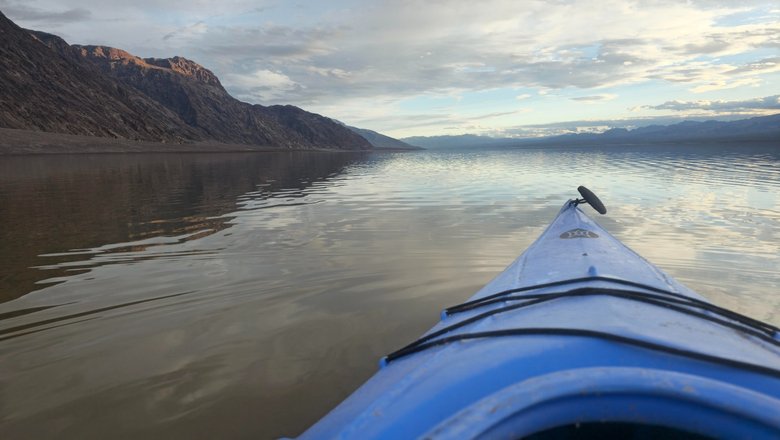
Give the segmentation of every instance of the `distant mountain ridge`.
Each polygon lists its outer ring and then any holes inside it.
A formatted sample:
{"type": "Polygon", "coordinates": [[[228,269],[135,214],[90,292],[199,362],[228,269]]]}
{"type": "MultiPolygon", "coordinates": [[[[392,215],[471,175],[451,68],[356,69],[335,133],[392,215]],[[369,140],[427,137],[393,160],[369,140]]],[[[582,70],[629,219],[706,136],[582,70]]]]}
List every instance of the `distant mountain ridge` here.
{"type": "Polygon", "coordinates": [[[590,133],[570,134],[538,138],[497,138],[473,135],[418,137],[403,138],[402,141],[428,148],[514,147],[531,146],[578,146],[632,144],[685,143],[712,142],[777,142],[780,147],[780,114],[776,114],[733,121],[685,121],[671,125],[651,125],[630,130],[623,128],[614,128],[601,133],[590,133]]]}
{"type": "Polygon", "coordinates": [[[163,59],[138,57],[120,49],[102,46],[70,45],[59,37],[42,32],[24,30],[0,14],[0,127],[17,129],[169,143],[217,142],[289,149],[328,149],[367,150],[373,148],[366,139],[320,115],[314,114],[293,106],[264,106],[245,103],[230,96],[212,72],[194,62],[181,57],[163,59]]]}
{"type": "Polygon", "coordinates": [[[476,146],[483,146],[499,144],[509,140],[507,139],[469,134],[463,135],[422,136],[417,136],[402,138],[401,141],[417,146],[425,148],[466,148],[476,146]]]}
{"type": "Polygon", "coordinates": [[[411,145],[410,144],[372,130],[359,128],[347,125],[339,121],[335,121],[340,124],[343,125],[364,138],[370,142],[374,148],[388,150],[422,150],[422,147],[411,145]]]}
{"type": "Polygon", "coordinates": [[[569,144],[587,144],[597,142],[603,144],[628,143],[659,143],[682,142],[729,142],[733,141],[752,142],[777,142],[780,146],[780,114],[761,116],[733,121],[685,121],[671,125],[651,125],[630,130],[623,128],[614,128],[599,134],[586,133],[557,136],[547,140],[551,142],[561,142],[569,144]]]}

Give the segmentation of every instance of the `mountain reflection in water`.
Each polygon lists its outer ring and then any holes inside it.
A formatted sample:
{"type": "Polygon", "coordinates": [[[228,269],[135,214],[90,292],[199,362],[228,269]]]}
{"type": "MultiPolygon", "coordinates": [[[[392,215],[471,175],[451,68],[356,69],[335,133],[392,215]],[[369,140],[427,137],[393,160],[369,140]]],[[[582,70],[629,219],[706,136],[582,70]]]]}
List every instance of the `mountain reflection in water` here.
{"type": "Polygon", "coordinates": [[[228,214],[236,210],[248,198],[264,199],[300,198],[311,184],[336,175],[361,155],[339,154],[269,153],[265,154],[171,155],[74,155],[3,158],[0,162],[0,207],[0,239],[4,248],[0,253],[0,301],[7,301],[39,288],[35,283],[54,276],[53,272],[30,269],[36,267],[74,270],[90,263],[84,261],[85,256],[145,251],[149,247],[197,239],[229,227],[231,218],[228,214]],[[62,263],[76,261],[72,267],[62,263]]]}

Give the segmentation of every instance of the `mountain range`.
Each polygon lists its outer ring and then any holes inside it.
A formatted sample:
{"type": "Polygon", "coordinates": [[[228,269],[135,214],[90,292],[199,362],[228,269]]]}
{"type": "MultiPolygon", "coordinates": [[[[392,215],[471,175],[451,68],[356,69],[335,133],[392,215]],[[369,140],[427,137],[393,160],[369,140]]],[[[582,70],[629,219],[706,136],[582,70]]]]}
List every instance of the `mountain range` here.
{"type": "Polygon", "coordinates": [[[453,149],[462,148],[470,148],[542,146],[590,146],[613,145],[630,145],[720,143],[736,143],[755,142],[780,144],[780,114],[776,114],[733,121],[685,121],[671,125],[650,125],[629,130],[624,128],[614,128],[601,133],[582,133],[536,138],[499,138],[469,134],[453,136],[409,137],[401,140],[410,144],[430,149],[443,148],[453,149]]]}
{"type": "Polygon", "coordinates": [[[214,143],[243,146],[248,149],[319,149],[370,150],[373,144],[355,131],[326,117],[288,105],[262,106],[241,102],[230,95],[211,71],[186,58],[141,58],[120,49],[105,46],[71,45],[56,35],[23,29],[0,13],[0,127],[14,130],[15,139],[20,139],[19,130],[30,131],[32,136],[40,132],[172,144],[194,144],[214,143]]]}
{"type": "Polygon", "coordinates": [[[71,45],[56,35],[23,29],[0,13],[0,152],[119,151],[198,151],[338,149],[343,150],[497,147],[617,145],[719,142],[780,142],[780,114],[734,121],[687,121],[667,126],[652,125],[631,130],[616,128],[599,134],[585,133],[538,138],[498,138],[474,135],[415,137],[398,140],[370,130],[349,126],[335,120],[288,105],[265,106],[241,102],[230,95],[213,72],[187,58],[142,58],[117,48],[95,45],[71,45]]]}
{"type": "Polygon", "coordinates": [[[409,144],[431,149],[444,148],[456,149],[461,148],[484,147],[494,145],[500,145],[512,140],[509,138],[499,138],[470,134],[465,134],[461,135],[422,136],[420,136],[402,138],[401,141],[409,144]]]}
{"type": "Polygon", "coordinates": [[[339,121],[336,121],[356,133],[370,142],[375,149],[386,150],[422,150],[423,148],[409,144],[409,143],[396,139],[372,130],[359,128],[347,125],[339,121]]]}

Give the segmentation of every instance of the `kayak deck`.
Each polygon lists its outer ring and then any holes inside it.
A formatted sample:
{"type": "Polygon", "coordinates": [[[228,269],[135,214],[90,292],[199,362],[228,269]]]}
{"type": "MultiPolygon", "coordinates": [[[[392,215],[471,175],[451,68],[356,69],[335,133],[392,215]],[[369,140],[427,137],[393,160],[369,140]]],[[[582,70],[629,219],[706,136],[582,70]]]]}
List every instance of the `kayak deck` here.
{"type": "Polygon", "coordinates": [[[567,202],[545,232],[511,265],[465,303],[446,309],[439,323],[417,341],[382,359],[383,368],[345,401],[304,434],[302,438],[449,438],[526,436],[552,428],[573,424],[604,421],[663,426],[700,434],[739,437],[748,432],[756,438],[780,436],[780,345],[777,328],[712,305],[615,239],[571,202],[567,202]]]}

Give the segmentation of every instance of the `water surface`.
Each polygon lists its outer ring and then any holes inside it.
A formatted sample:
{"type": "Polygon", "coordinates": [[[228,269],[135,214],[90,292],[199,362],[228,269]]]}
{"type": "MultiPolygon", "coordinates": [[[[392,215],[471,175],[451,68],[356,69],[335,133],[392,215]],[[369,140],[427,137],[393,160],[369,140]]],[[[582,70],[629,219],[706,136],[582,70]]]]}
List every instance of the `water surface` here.
{"type": "Polygon", "coordinates": [[[286,153],[197,155],[115,155],[0,158],[0,430],[5,438],[261,438],[298,434],[375,372],[377,358],[410,341],[435,323],[442,308],[465,300],[530,245],[580,183],[590,187],[605,201],[610,213],[596,220],[625,243],[693,289],[721,305],[780,325],[780,155],[776,148],[689,148],[659,147],[647,149],[458,151],[372,154],[286,153]]]}

